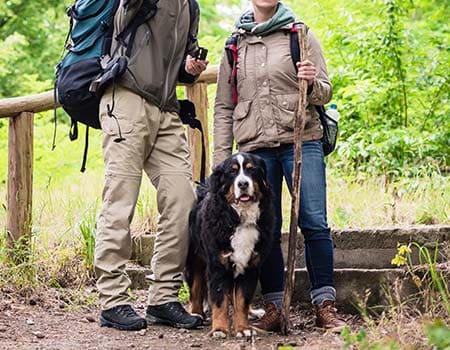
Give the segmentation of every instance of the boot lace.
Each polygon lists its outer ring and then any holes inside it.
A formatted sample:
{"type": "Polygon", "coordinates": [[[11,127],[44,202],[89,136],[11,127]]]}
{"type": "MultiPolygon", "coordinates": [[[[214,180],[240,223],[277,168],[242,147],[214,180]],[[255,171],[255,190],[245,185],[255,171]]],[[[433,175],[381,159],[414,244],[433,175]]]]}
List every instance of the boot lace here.
{"type": "Polygon", "coordinates": [[[190,316],[186,311],[181,305],[180,303],[174,302],[169,304],[168,310],[174,317],[174,319],[179,320],[183,319],[186,315],[190,316]]]}
{"type": "Polygon", "coordinates": [[[133,308],[129,305],[122,305],[117,307],[117,313],[127,318],[136,317],[137,315],[133,308]]]}

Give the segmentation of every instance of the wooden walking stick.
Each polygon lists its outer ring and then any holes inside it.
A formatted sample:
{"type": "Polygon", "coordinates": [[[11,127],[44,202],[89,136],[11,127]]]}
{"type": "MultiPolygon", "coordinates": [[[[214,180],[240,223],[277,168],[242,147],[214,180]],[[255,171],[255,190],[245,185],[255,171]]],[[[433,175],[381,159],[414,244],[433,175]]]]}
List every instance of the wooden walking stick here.
{"type": "MultiPolygon", "coordinates": [[[[307,82],[304,78],[299,81],[299,99],[298,112],[294,124],[294,162],[292,178],[291,209],[291,216],[289,236],[287,264],[287,271],[285,277],[285,286],[283,298],[282,319],[281,330],[282,334],[287,335],[289,331],[289,317],[291,298],[295,280],[294,269],[295,271],[296,249],[296,241],[297,235],[300,198],[301,169],[302,157],[302,139],[305,122],[306,107],[307,101],[307,82]]],[[[300,52],[300,62],[306,59],[306,27],[302,24],[297,27],[300,52]]]]}

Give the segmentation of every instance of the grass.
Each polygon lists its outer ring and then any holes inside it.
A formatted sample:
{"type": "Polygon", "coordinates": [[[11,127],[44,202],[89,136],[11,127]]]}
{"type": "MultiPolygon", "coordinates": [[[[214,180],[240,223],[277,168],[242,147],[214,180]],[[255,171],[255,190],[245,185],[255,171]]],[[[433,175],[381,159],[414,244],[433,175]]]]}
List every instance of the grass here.
{"type": "MultiPolygon", "coordinates": [[[[356,180],[352,178],[347,178],[334,173],[331,169],[328,173],[327,186],[327,205],[329,225],[334,228],[356,228],[379,227],[399,225],[434,224],[450,222],[450,190],[447,177],[435,174],[430,177],[408,179],[404,178],[400,179],[395,183],[386,185],[384,177],[374,177],[363,180],[356,180]]],[[[283,223],[283,229],[286,233],[289,229],[290,197],[285,185],[283,195],[283,217],[286,218],[283,223]]]]}

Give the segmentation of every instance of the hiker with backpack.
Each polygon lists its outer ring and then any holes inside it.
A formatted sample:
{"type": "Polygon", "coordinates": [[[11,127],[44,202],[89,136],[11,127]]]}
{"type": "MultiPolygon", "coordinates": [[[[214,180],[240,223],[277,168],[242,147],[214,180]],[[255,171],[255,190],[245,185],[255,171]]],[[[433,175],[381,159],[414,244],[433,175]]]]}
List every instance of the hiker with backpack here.
{"type": "Polygon", "coordinates": [[[334,306],[336,293],[333,278],[333,244],[327,222],[326,209],[326,185],[324,151],[322,143],[323,129],[316,106],[322,106],[331,100],[332,89],[321,47],[318,41],[310,29],[307,34],[307,59],[299,63],[298,43],[293,40],[295,14],[278,0],[252,0],[252,7],[241,15],[236,22],[236,30],[228,40],[220,64],[214,114],[214,164],[218,164],[232,153],[233,141],[238,145],[238,150],[255,154],[265,159],[268,180],[273,190],[276,221],[273,244],[269,255],[262,267],[260,280],[264,301],[265,315],[254,323],[253,327],[266,331],[279,331],[281,324],[281,312],[284,283],[284,264],[281,247],[282,207],[282,182],[284,177],[290,191],[292,187],[292,174],[294,154],[293,145],[294,118],[297,113],[299,94],[298,79],[304,79],[308,82],[307,99],[309,104],[306,113],[305,128],[303,134],[299,222],[305,240],[305,257],[311,288],[310,293],[315,312],[317,326],[339,332],[346,324],[339,316],[334,306]]]}
{"type": "Polygon", "coordinates": [[[101,129],[103,133],[103,152],[105,167],[105,178],[102,207],[98,218],[95,251],[95,269],[101,307],[100,325],[125,330],[138,330],[146,327],[148,323],[159,323],[180,328],[195,328],[203,322],[201,318],[188,313],[178,301],[178,291],[182,284],[182,276],[188,249],[188,216],[195,199],[192,183],[191,167],[185,130],[179,117],[179,105],[176,94],[177,81],[193,83],[198,75],[207,68],[208,60],[194,58],[198,48],[197,35],[199,12],[196,0],[174,0],[168,1],[122,0],[115,14],[111,59],[126,57],[127,67],[106,89],[101,99],[99,108],[101,129]],[[154,252],[151,263],[152,274],[145,319],[134,311],[128,291],[131,284],[124,267],[131,256],[130,226],[141,185],[142,171],[146,173],[157,191],[157,203],[160,216],[154,243],[154,252]],[[130,33],[124,36],[119,35],[144,6],[151,6],[156,10],[144,16],[141,24],[132,26],[130,33]]]}

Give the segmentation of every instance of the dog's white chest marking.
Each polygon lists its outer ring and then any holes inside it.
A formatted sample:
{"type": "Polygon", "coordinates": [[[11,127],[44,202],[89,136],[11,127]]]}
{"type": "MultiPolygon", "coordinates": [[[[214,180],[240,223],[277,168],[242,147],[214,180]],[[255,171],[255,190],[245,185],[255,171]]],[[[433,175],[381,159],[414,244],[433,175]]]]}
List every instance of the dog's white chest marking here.
{"type": "Polygon", "coordinates": [[[259,232],[256,223],[260,215],[259,204],[260,203],[256,202],[248,206],[244,206],[232,205],[242,220],[240,224],[236,229],[231,238],[231,246],[233,250],[230,259],[234,264],[234,278],[243,273],[249,262],[259,237],[259,232]]]}

